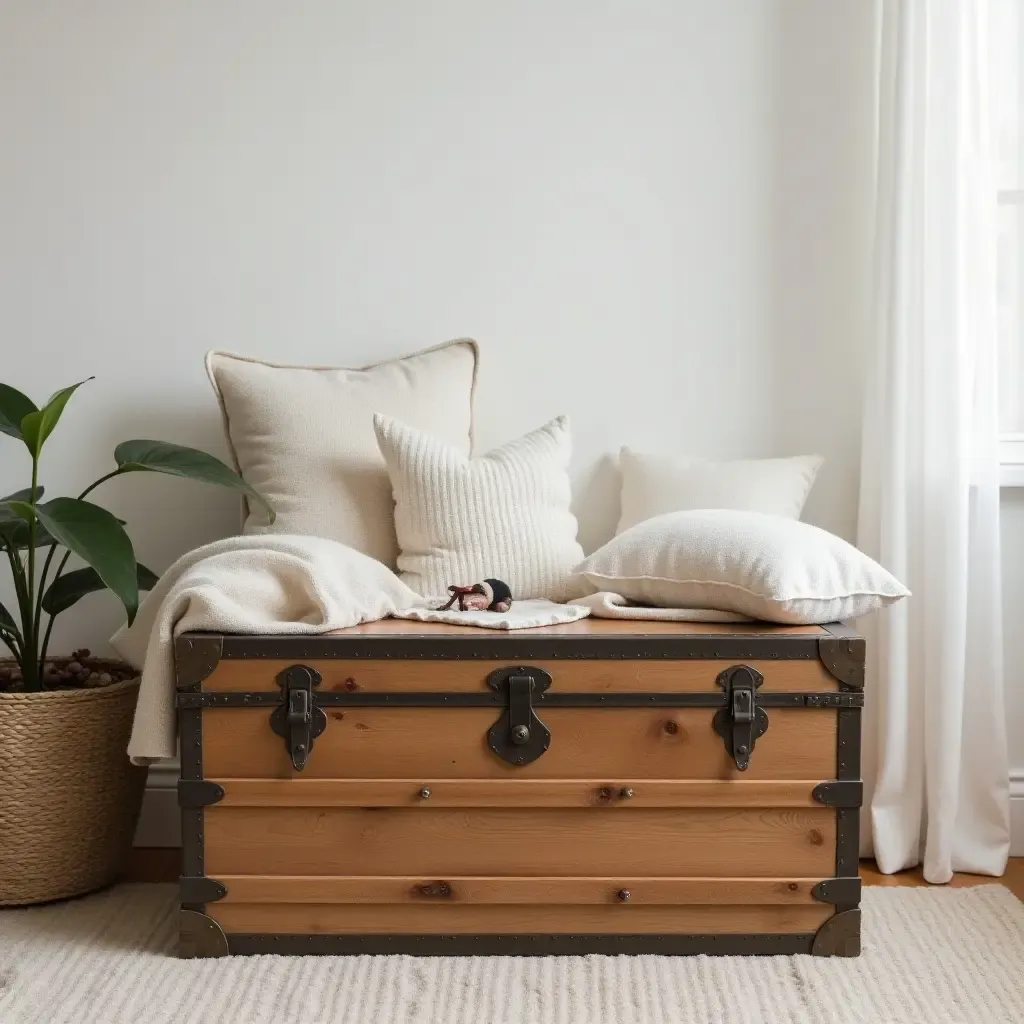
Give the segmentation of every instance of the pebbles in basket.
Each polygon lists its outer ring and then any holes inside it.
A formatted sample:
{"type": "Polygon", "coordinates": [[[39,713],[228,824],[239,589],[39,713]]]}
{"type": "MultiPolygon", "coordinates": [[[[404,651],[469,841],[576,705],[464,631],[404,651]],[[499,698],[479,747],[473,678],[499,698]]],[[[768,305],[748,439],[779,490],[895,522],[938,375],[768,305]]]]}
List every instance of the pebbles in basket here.
{"type": "MultiPolygon", "coordinates": [[[[43,670],[43,681],[48,689],[80,688],[95,688],[133,678],[139,673],[125,664],[91,658],[88,648],[73,652],[71,659],[61,658],[48,661],[43,670]]],[[[16,691],[21,689],[22,671],[18,664],[0,664],[0,691],[16,691]]]]}

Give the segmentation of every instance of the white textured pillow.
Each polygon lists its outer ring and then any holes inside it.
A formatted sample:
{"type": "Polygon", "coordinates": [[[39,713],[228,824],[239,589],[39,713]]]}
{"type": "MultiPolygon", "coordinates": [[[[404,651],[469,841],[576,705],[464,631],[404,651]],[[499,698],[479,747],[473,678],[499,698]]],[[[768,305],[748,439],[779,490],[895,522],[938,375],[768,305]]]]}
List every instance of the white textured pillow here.
{"type": "Polygon", "coordinates": [[[563,416],[520,438],[473,459],[440,440],[384,415],[373,417],[378,440],[392,483],[395,505],[395,522],[400,548],[398,564],[403,581],[424,597],[445,596],[449,584],[466,585],[488,578],[500,578],[510,585],[514,599],[546,598],[559,601],[568,597],[571,571],[584,554],[576,539],[577,522],[570,510],[571,490],[568,467],[572,450],[568,419],[563,416]]]}
{"type": "Polygon", "coordinates": [[[615,592],[632,601],[671,608],[709,608],[737,612],[756,619],[789,624],[827,623],[857,617],[908,596],[910,592],[880,565],[842,539],[816,527],[789,518],[729,510],[698,510],[661,515],[628,529],[582,562],[575,570],[598,590],[615,592]]]}
{"type": "Polygon", "coordinates": [[[231,454],[240,475],[267,498],[278,516],[272,526],[264,510],[255,505],[246,509],[244,532],[311,535],[339,541],[394,568],[398,549],[393,523],[391,487],[373,430],[373,415],[382,410],[438,435],[460,452],[468,455],[472,441],[472,404],[477,362],[477,344],[469,339],[450,342],[409,356],[360,369],[277,365],[222,352],[209,352],[206,358],[207,371],[220,403],[231,454]]]}
{"type": "Polygon", "coordinates": [[[619,454],[622,479],[619,533],[646,519],[671,512],[698,509],[730,509],[799,518],[823,459],[816,455],[783,458],[727,461],[720,462],[688,457],[638,453],[624,446],[619,454]]]}

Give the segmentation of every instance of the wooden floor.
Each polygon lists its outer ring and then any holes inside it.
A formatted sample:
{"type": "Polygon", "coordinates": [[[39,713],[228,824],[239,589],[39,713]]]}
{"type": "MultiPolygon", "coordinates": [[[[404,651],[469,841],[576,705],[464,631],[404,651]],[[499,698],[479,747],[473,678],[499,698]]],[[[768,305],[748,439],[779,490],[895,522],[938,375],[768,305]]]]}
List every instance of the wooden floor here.
{"type": "MultiPolygon", "coordinates": [[[[180,849],[136,848],[125,881],[164,882],[176,881],[180,873],[180,849]]],[[[950,884],[956,888],[998,882],[1006,886],[1019,898],[1024,900],[1024,858],[1011,858],[1006,874],[1000,879],[983,876],[964,874],[956,875],[950,884]]],[[[861,865],[861,874],[865,885],[900,886],[918,886],[926,884],[919,869],[892,875],[882,875],[872,861],[864,861],[861,865]]]]}
{"type": "MultiPolygon", "coordinates": [[[[998,883],[1008,887],[1019,899],[1024,900],[1024,858],[1010,858],[1006,874],[1001,878],[968,874],[957,874],[949,884],[955,887],[968,887],[978,885],[998,883]]],[[[862,861],[861,866],[861,875],[865,885],[900,886],[917,886],[926,885],[919,869],[901,872],[894,875],[884,875],[879,872],[873,861],[862,861]]]]}

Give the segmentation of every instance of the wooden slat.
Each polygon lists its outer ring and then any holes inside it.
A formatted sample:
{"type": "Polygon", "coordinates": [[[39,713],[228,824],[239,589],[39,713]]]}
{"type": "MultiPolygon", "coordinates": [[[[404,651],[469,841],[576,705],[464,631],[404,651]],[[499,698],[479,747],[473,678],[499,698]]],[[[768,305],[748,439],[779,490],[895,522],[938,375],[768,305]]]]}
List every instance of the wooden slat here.
{"type": "Polygon", "coordinates": [[[556,934],[605,933],[702,934],[813,933],[835,910],[825,904],[786,906],[754,905],[711,906],[593,905],[480,905],[240,904],[208,903],[207,912],[227,933],[258,934],[556,934]]]}
{"type": "MultiPolygon", "coordinates": [[[[365,692],[486,692],[488,675],[496,669],[508,667],[509,662],[496,660],[372,660],[308,659],[301,662],[316,669],[323,678],[320,691],[365,692]]],[[[556,660],[528,659],[527,664],[547,670],[551,675],[553,692],[687,692],[718,691],[716,676],[736,660],[556,660]]],[[[281,671],[296,663],[296,659],[223,659],[201,685],[205,691],[279,691],[275,679],[281,671]]],[[[818,660],[743,660],[764,675],[763,691],[836,691],[839,685],[818,660]]]]}
{"type": "Polygon", "coordinates": [[[640,808],[623,814],[594,809],[451,809],[261,808],[212,806],[205,811],[205,871],[211,876],[252,874],[465,876],[485,871],[490,875],[552,876],[611,875],[797,877],[829,877],[835,870],[836,813],[831,808],[738,810],[665,810],[640,808]]]}
{"type": "MultiPolygon", "coordinates": [[[[352,708],[329,710],[327,730],[315,742],[303,778],[420,779],[465,778],[498,779],[551,778],[564,779],[729,779],[798,780],[831,778],[835,774],[837,713],[829,709],[770,709],[768,731],[758,739],[747,773],[739,773],[713,728],[709,709],[592,709],[548,708],[540,713],[553,735],[550,749],[532,764],[514,768],[487,748],[485,735],[498,718],[494,710],[475,708],[352,708]]],[[[283,740],[270,729],[268,709],[206,709],[203,714],[204,771],[209,778],[288,778],[294,775],[283,740]]]]}
{"type": "Polygon", "coordinates": [[[811,793],[820,780],[786,781],[731,780],[725,781],[617,779],[584,780],[378,779],[223,779],[214,780],[225,789],[221,807],[530,807],[606,807],[624,811],[640,807],[718,807],[722,808],[763,807],[788,808],[818,806],[811,793]],[[423,788],[429,789],[429,797],[423,798],[423,788]],[[627,797],[621,796],[624,789],[632,793],[627,797]]]}
{"type": "Polygon", "coordinates": [[[351,903],[386,904],[458,903],[463,904],[615,904],[621,902],[619,893],[626,890],[630,905],[703,905],[738,904],[783,905],[815,904],[812,889],[822,878],[681,878],[649,877],[455,877],[439,879],[412,876],[275,876],[231,875],[216,879],[228,888],[222,903],[346,904],[351,903]]]}

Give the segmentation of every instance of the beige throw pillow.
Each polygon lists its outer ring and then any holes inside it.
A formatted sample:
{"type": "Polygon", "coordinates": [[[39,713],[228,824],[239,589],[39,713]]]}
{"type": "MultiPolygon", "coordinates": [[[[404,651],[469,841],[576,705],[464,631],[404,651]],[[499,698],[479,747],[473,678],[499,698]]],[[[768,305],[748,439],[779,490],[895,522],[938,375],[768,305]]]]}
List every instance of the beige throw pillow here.
{"type": "Polygon", "coordinates": [[[568,468],[571,452],[569,421],[563,416],[478,458],[468,459],[462,450],[428,434],[380,414],[373,421],[394,492],[396,529],[401,550],[397,563],[404,583],[428,598],[445,596],[448,585],[466,585],[494,577],[507,582],[515,599],[545,598],[558,601],[570,596],[569,582],[571,571],[584,555],[576,539],[577,522],[570,510],[571,490],[568,468]]]}
{"type": "Polygon", "coordinates": [[[660,515],[630,528],[583,561],[575,570],[595,589],[621,595],[631,601],[667,608],[700,608],[734,612],[756,619],[789,624],[810,624],[834,622],[863,615],[908,596],[910,592],[883,567],[845,541],[821,529],[791,518],[728,510],[701,510],[660,515]]]}
{"type": "Polygon", "coordinates": [[[405,357],[358,369],[280,365],[218,351],[207,353],[206,367],[221,407],[231,455],[241,476],[268,499],[278,516],[272,526],[263,509],[253,505],[245,510],[244,533],[309,534],[341,542],[394,568],[398,550],[394,528],[391,487],[373,430],[373,414],[385,411],[437,435],[463,456],[472,449],[472,405],[477,363],[477,343],[464,338],[405,357]]]}
{"type": "Polygon", "coordinates": [[[700,509],[730,509],[799,518],[823,459],[815,454],[785,458],[716,461],[681,456],[637,453],[625,446],[620,453],[622,481],[619,533],[644,520],[670,512],[700,509]]]}

